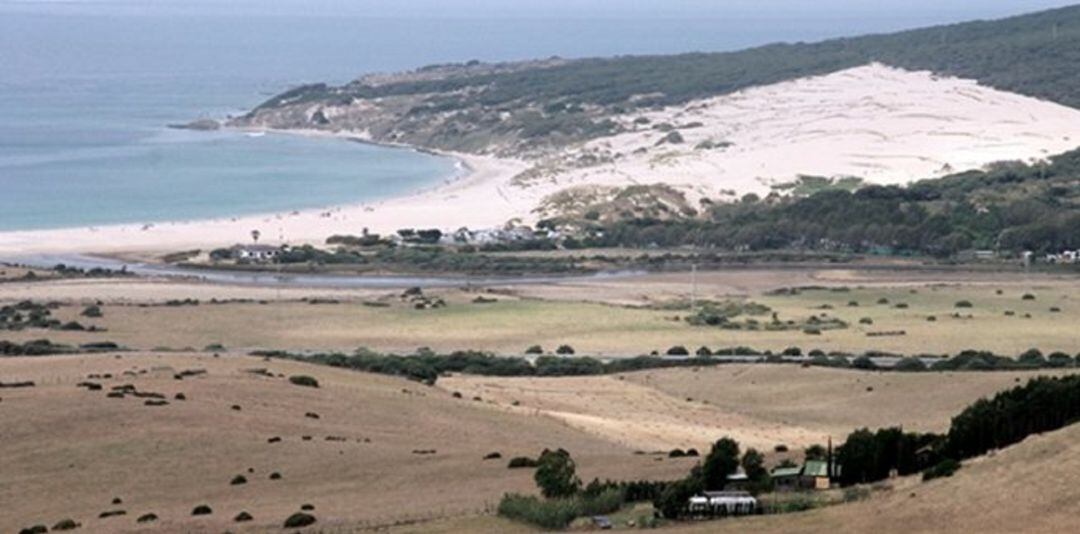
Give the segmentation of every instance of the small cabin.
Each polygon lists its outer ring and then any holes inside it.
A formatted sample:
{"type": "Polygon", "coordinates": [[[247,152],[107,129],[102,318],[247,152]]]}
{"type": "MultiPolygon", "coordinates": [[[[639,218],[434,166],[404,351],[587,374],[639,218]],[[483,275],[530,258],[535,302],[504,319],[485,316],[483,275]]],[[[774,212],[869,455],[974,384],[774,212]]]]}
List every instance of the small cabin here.
{"type": "Polygon", "coordinates": [[[776,491],[793,491],[799,489],[801,476],[802,472],[802,468],[798,466],[790,467],[778,467],[773,469],[771,473],[771,477],[776,491]]]}
{"type": "Polygon", "coordinates": [[[823,460],[811,460],[806,462],[802,469],[800,484],[804,489],[821,490],[828,490],[831,486],[831,480],[829,466],[828,462],[823,460]]]}

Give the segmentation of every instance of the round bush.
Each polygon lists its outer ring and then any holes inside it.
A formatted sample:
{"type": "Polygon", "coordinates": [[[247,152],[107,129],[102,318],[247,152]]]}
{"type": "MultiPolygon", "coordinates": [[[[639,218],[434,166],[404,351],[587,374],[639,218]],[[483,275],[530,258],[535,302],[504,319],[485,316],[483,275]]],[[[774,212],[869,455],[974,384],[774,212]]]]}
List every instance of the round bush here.
{"type": "Polygon", "coordinates": [[[230,481],[230,485],[239,485],[246,484],[247,482],[247,478],[242,475],[237,475],[230,481]]]}
{"type": "Polygon", "coordinates": [[[316,519],[313,515],[302,512],[297,512],[288,517],[285,521],[283,526],[286,528],[298,528],[311,525],[315,523],[316,519]]]}
{"type": "Polygon", "coordinates": [[[674,346],[670,348],[666,351],[666,354],[672,356],[685,356],[689,355],[689,351],[685,347],[680,345],[681,346],[674,346]]]}
{"type": "Polygon", "coordinates": [[[966,300],[960,300],[960,301],[955,302],[954,307],[959,308],[971,308],[974,306],[973,305],[970,301],[966,300]]]}
{"type": "Polygon", "coordinates": [[[556,354],[563,355],[571,355],[575,354],[574,349],[570,346],[565,344],[559,346],[556,350],[556,354]]]}
{"type": "Polygon", "coordinates": [[[295,385],[307,387],[319,388],[319,384],[317,380],[311,376],[305,375],[294,375],[289,377],[289,382],[295,385]]]}
{"type": "Polygon", "coordinates": [[[58,522],[52,527],[52,530],[57,531],[61,531],[72,530],[80,527],[81,524],[69,518],[70,519],[65,519],[58,522]]]}
{"type": "Polygon", "coordinates": [[[525,354],[543,354],[543,348],[539,345],[532,345],[525,350],[525,354]]]}
{"type": "Polygon", "coordinates": [[[196,516],[204,515],[208,515],[212,514],[212,509],[207,505],[199,505],[194,508],[191,515],[196,516]]]}
{"type": "Polygon", "coordinates": [[[140,516],[137,520],[138,523],[142,523],[153,522],[157,520],[158,516],[153,513],[148,513],[140,516]]]}
{"type": "Polygon", "coordinates": [[[1022,297],[1022,300],[1036,300],[1036,298],[1034,294],[1029,293],[1025,293],[1022,297]]]}
{"type": "Polygon", "coordinates": [[[247,511],[242,511],[234,517],[234,522],[245,522],[253,520],[253,518],[247,511]]]}

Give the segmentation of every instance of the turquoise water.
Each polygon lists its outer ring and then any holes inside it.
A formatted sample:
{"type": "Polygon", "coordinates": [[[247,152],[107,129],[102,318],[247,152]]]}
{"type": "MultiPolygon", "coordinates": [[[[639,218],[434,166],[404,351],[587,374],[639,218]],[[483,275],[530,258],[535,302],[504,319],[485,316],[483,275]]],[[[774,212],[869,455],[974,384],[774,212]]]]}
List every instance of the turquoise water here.
{"type": "Polygon", "coordinates": [[[852,0],[721,2],[702,0],[639,1],[635,0],[417,0],[413,1],[237,0],[231,2],[104,0],[53,2],[0,0],[0,231],[193,219],[339,205],[400,195],[439,182],[455,171],[451,161],[417,153],[343,141],[279,135],[252,137],[236,132],[194,132],[167,129],[166,124],[240,113],[290,86],[315,81],[344,82],[366,72],[406,69],[433,63],[476,59],[492,61],[558,56],[575,57],[727,50],[782,40],[811,40],[1007,14],[1068,3],[1056,0],[1017,2],[999,0],[947,3],[916,0],[889,7],[852,0]]]}

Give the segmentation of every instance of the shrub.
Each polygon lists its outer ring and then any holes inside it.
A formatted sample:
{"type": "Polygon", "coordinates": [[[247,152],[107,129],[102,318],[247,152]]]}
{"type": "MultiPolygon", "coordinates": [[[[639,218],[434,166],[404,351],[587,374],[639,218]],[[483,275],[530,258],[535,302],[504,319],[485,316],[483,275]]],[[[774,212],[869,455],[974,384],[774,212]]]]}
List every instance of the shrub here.
{"type": "Polygon", "coordinates": [[[873,324],[873,320],[871,318],[867,317],[862,317],[864,318],[860,318],[859,322],[860,324],[871,325],[873,324]]]}
{"type": "Polygon", "coordinates": [[[927,469],[923,472],[922,481],[928,481],[937,478],[946,477],[950,477],[962,466],[958,461],[951,459],[946,459],[927,469]]]}
{"type": "Polygon", "coordinates": [[[571,355],[576,354],[574,350],[571,346],[564,344],[559,346],[556,350],[556,354],[563,355],[571,355]]]}
{"type": "Polygon", "coordinates": [[[487,454],[482,458],[485,460],[498,459],[502,458],[502,457],[501,453],[497,452],[492,452],[487,454]]]}
{"type": "Polygon", "coordinates": [[[317,380],[311,376],[305,375],[294,375],[289,377],[289,382],[295,385],[307,387],[319,388],[319,384],[317,380]]]}
{"type": "Polygon", "coordinates": [[[80,527],[81,524],[69,518],[70,519],[65,519],[58,522],[52,527],[52,530],[57,531],[61,531],[72,530],[80,527]]]}
{"type": "Polygon", "coordinates": [[[1049,308],[1049,312],[1054,313],[1060,313],[1062,308],[1054,306],[1049,308]]]}
{"type": "Polygon", "coordinates": [[[312,511],[315,509],[314,505],[305,503],[305,504],[300,505],[302,506],[300,507],[302,511],[312,511]]]}
{"type": "Polygon", "coordinates": [[[562,499],[542,500],[536,497],[517,494],[506,494],[500,501],[497,510],[498,515],[506,518],[531,524],[545,529],[554,530],[564,529],[577,517],[581,514],[581,505],[576,499],[562,499]]]}
{"type": "Polygon", "coordinates": [[[877,369],[877,366],[869,356],[863,355],[858,357],[857,357],[852,361],[851,366],[856,369],[869,370],[877,369]]]}
{"type": "Polygon", "coordinates": [[[955,302],[954,307],[959,308],[971,308],[974,306],[973,305],[970,301],[966,300],[960,300],[960,301],[955,302]]]}
{"type": "Polygon", "coordinates": [[[245,522],[253,520],[253,518],[247,511],[242,511],[234,517],[234,522],[245,522]]]}
{"type": "Polygon", "coordinates": [[[926,364],[918,357],[906,357],[899,360],[896,364],[894,368],[896,371],[911,372],[925,371],[927,368],[926,364]]]}
{"type": "Polygon", "coordinates": [[[103,317],[103,313],[99,305],[92,305],[86,307],[81,313],[82,316],[90,318],[98,318],[103,317]]]}
{"type": "Polygon", "coordinates": [[[101,518],[106,518],[110,517],[126,515],[126,510],[112,510],[110,511],[105,511],[100,513],[98,517],[101,518]]]}
{"type": "Polygon", "coordinates": [[[1046,360],[1043,355],[1038,349],[1032,348],[1019,355],[1018,362],[1027,366],[1040,367],[1044,366],[1046,364],[1046,360]]]}
{"type": "Polygon", "coordinates": [[[519,456],[511,459],[508,464],[508,469],[525,468],[533,468],[537,466],[537,462],[535,459],[527,457],[519,456]]]}
{"type": "Polygon", "coordinates": [[[700,346],[697,350],[695,354],[699,357],[707,357],[712,356],[712,352],[709,348],[705,346],[700,346]]]}
{"type": "Polygon", "coordinates": [[[584,516],[591,516],[609,514],[617,511],[622,508],[625,501],[623,490],[614,487],[603,490],[599,494],[592,496],[585,496],[580,499],[580,514],[584,516]]]}
{"type": "Polygon", "coordinates": [[[1063,367],[1071,367],[1073,363],[1072,357],[1065,353],[1061,352],[1053,352],[1047,358],[1047,362],[1050,367],[1060,368],[1063,367]]]}
{"type": "Polygon", "coordinates": [[[192,511],[191,515],[196,516],[204,515],[208,515],[212,514],[212,509],[207,505],[200,505],[195,507],[192,511]]]}
{"type": "Polygon", "coordinates": [[[779,444],[775,446],[774,447],[774,451],[778,453],[782,453],[787,452],[789,451],[789,447],[787,445],[783,444],[779,444]]]}
{"type": "Polygon", "coordinates": [[[525,350],[525,354],[531,354],[529,355],[538,354],[543,354],[543,348],[539,345],[532,345],[525,350]]]}
{"type": "Polygon", "coordinates": [[[272,480],[279,480],[283,477],[282,476],[279,472],[274,472],[269,475],[269,479],[272,480]]]}
{"type": "Polygon", "coordinates": [[[882,305],[887,304],[889,303],[889,299],[882,297],[877,302],[877,304],[882,305]]]}
{"type": "Polygon", "coordinates": [[[820,328],[814,327],[807,327],[803,329],[803,333],[809,335],[819,335],[822,333],[820,328]]]}
{"type": "Polygon", "coordinates": [[[246,484],[247,480],[245,476],[241,475],[237,475],[230,481],[230,485],[239,485],[246,484]]]}
{"type": "Polygon", "coordinates": [[[19,534],[43,534],[48,532],[48,528],[44,525],[35,525],[30,527],[24,528],[19,531],[19,534]]]}
{"type": "Polygon", "coordinates": [[[898,303],[896,304],[895,304],[894,308],[899,309],[908,309],[909,305],[906,303],[898,303]]]}
{"type": "Polygon", "coordinates": [[[1022,296],[1022,300],[1036,300],[1036,296],[1030,293],[1026,293],[1022,296]]]}
{"type": "Polygon", "coordinates": [[[289,516],[285,521],[283,526],[286,528],[298,528],[308,526],[315,523],[316,519],[313,515],[302,512],[298,512],[289,516]]]}
{"type": "Polygon", "coordinates": [[[156,521],[159,517],[153,513],[148,513],[142,515],[135,520],[139,523],[143,523],[156,521]]]}
{"type": "Polygon", "coordinates": [[[798,347],[789,347],[785,349],[780,353],[784,356],[801,356],[803,351],[798,347]]]}
{"type": "Polygon", "coordinates": [[[689,355],[689,351],[685,347],[680,345],[681,346],[674,346],[669,348],[666,352],[667,355],[672,356],[685,356],[689,355]]]}
{"type": "Polygon", "coordinates": [[[676,448],[671,450],[668,454],[668,458],[678,458],[685,457],[687,453],[681,449],[676,448]]]}

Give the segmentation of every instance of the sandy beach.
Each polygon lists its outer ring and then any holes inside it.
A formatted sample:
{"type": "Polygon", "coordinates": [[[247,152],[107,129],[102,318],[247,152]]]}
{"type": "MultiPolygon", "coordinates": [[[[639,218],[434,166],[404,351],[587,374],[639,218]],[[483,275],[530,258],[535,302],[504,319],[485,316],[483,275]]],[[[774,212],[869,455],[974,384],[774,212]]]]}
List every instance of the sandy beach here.
{"type": "MultiPolygon", "coordinates": [[[[0,256],[64,252],[131,253],[203,249],[250,241],[251,232],[259,229],[264,243],[321,243],[332,234],[388,233],[404,228],[472,229],[500,226],[516,218],[530,224],[540,216],[535,210],[547,196],[568,188],[666,183],[684,190],[690,198],[735,198],[749,192],[764,194],[803,175],[833,177],[858,176],[868,183],[897,184],[973,169],[1004,160],[1037,161],[1080,145],[1080,111],[1057,104],[992,89],[968,80],[938,77],[926,72],[910,72],[874,64],[826,75],[759,87],[670,108],[620,118],[631,131],[573,147],[540,162],[458,153],[442,154],[460,160],[468,171],[425,191],[390,200],[276,214],[193,221],[143,223],[96,227],[0,233],[0,256]],[[663,131],[633,124],[642,115],[653,125],[665,123],[677,126],[683,142],[662,142],[663,131]],[[584,153],[605,154],[601,164],[582,168],[560,164],[584,153]],[[525,180],[518,176],[527,169],[541,170],[525,180]]],[[[338,132],[339,136],[367,141],[365,132],[338,132]]]]}

